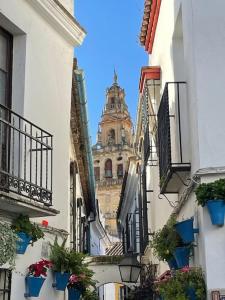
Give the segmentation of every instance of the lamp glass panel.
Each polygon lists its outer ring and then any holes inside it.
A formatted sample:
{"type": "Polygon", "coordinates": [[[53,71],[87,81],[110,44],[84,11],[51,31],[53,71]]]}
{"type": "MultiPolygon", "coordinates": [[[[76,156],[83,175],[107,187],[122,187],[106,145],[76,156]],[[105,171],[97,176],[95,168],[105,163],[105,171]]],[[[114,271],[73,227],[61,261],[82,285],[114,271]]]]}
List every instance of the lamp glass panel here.
{"type": "Polygon", "coordinates": [[[131,273],[130,282],[135,282],[133,283],[137,282],[140,272],[140,267],[138,266],[132,266],[131,273]]]}
{"type": "Polygon", "coordinates": [[[131,266],[125,266],[121,265],[123,266],[119,266],[121,276],[121,280],[124,282],[130,282],[131,270],[131,266]]]}

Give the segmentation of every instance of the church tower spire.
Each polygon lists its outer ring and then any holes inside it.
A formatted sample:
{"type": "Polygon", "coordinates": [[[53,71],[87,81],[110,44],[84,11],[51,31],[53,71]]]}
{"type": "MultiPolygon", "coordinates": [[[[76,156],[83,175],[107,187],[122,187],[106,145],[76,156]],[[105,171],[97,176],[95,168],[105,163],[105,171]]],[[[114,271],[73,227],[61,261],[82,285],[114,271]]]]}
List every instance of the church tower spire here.
{"type": "Polygon", "coordinates": [[[125,99],[125,90],[119,86],[116,70],[114,70],[113,84],[106,90],[106,101],[99,125],[97,143],[93,146],[92,150],[94,161],[94,167],[96,183],[96,194],[99,201],[100,208],[105,218],[105,226],[108,233],[116,238],[117,234],[116,212],[118,207],[124,173],[128,162],[128,158],[133,155],[132,140],[132,123],[125,99]]]}
{"type": "Polygon", "coordinates": [[[118,83],[118,76],[115,69],[114,70],[114,85],[117,85],[118,83]]]}

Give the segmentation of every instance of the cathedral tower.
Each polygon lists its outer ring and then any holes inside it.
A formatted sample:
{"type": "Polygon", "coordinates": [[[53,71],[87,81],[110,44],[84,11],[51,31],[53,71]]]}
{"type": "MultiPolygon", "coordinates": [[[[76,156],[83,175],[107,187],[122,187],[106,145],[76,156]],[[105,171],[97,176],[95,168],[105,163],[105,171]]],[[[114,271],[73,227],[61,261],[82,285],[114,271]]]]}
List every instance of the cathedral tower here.
{"type": "Polygon", "coordinates": [[[113,236],[117,236],[116,214],[119,202],[123,178],[129,156],[132,156],[132,123],[125,100],[125,91],[118,84],[117,74],[114,71],[114,81],[111,87],[106,90],[106,101],[98,129],[97,138],[97,142],[92,148],[94,163],[94,168],[96,183],[96,196],[99,202],[100,209],[105,219],[105,227],[108,233],[113,236]]]}

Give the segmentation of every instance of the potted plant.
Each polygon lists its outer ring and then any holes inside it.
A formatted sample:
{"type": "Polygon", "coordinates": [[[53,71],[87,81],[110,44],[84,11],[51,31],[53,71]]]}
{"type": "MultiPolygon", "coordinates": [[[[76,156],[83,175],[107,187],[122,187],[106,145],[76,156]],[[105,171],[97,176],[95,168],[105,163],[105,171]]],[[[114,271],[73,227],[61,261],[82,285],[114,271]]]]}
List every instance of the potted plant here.
{"type": "Polygon", "coordinates": [[[30,222],[29,217],[27,216],[20,215],[19,217],[14,220],[11,227],[16,233],[19,238],[17,242],[17,254],[24,254],[26,250],[28,245],[31,243],[31,245],[39,239],[44,237],[44,234],[40,227],[36,224],[30,222]]]}
{"type": "Polygon", "coordinates": [[[203,183],[199,185],[195,191],[196,196],[198,205],[201,205],[202,207],[207,206],[209,214],[210,214],[211,221],[213,225],[223,226],[224,224],[225,208],[225,179],[219,179],[215,181],[208,183],[203,183]]]}
{"type": "Polygon", "coordinates": [[[55,283],[53,283],[53,287],[57,288],[56,289],[56,290],[63,291],[65,290],[69,280],[70,274],[70,250],[66,248],[65,249],[66,239],[63,241],[61,245],[58,244],[57,237],[56,238],[53,245],[50,244],[51,251],[50,252],[50,259],[52,263],[52,270],[54,271],[55,279],[55,283]]]}
{"type": "Polygon", "coordinates": [[[47,276],[47,271],[52,265],[51,261],[42,259],[42,260],[29,266],[28,270],[28,274],[25,279],[26,283],[27,291],[24,295],[26,297],[38,297],[42,286],[47,276]]]}
{"type": "Polygon", "coordinates": [[[194,218],[189,218],[191,219],[187,219],[180,222],[177,222],[174,226],[177,232],[180,236],[185,244],[191,243],[194,242],[194,233],[198,233],[199,231],[199,230],[194,228],[193,225],[194,218]]]}
{"type": "Polygon", "coordinates": [[[182,268],[186,266],[189,266],[189,259],[191,250],[193,247],[193,245],[191,244],[187,245],[183,245],[175,248],[175,249],[173,253],[174,257],[175,257],[178,268],[182,268]]]}
{"type": "Polygon", "coordinates": [[[71,249],[70,254],[70,266],[72,274],[69,279],[69,282],[67,286],[68,290],[69,300],[75,300],[79,299],[81,295],[84,296],[88,288],[92,287],[95,288],[95,286],[96,282],[92,279],[94,272],[88,268],[88,263],[85,262],[86,255],[82,253],[77,252],[71,249]]]}
{"type": "Polygon", "coordinates": [[[16,245],[18,238],[14,231],[11,229],[10,225],[6,223],[0,222],[0,266],[1,266],[6,263],[10,263],[8,264],[12,267],[14,267],[15,263],[16,251],[16,245]]]}
{"type": "Polygon", "coordinates": [[[201,269],[197,268],[193,268],[185,267],[184,269],[178,270],[172,275],[172,274],[163,280],[157,282],[156,284],[160,294],[163,299],[184,300],[206,300],[206,291],[204,278],[201,269]]]}
{"type": "Polygon", "coordinates": [[[174,228],[174,224],[176,223],[174,216],[172,216],[164,227],[156,232],[155,233],[150,243],[151,247],[153,250],[154,254],[159,260],[163,261],[167,261],[168,264],[171,269],[177,269],[178,267],[175,259],[173,255],[174,252],[178,246],[182,246],[182,242],[181,239],[174,228]]]}
{"type": "Polygon", "coordinates": [[[68,289],[68,299],[71,300],[79,300],[82,293],[83,294],[85,291],[85,287],[84,285],[81,277],[75,274],[72,274],[69,279],[69,282],[67,287],[68,289]]]}

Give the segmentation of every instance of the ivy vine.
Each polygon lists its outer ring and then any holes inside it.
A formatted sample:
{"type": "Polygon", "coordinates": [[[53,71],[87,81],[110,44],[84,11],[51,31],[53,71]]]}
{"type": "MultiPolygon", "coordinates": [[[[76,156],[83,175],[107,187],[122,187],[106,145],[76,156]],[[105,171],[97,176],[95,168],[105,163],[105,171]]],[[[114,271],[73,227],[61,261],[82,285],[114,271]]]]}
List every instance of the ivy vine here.
{"type": "Polygon", "coordinates": [[[6,223],[0,222],[0,254],[1,252],[0,259],[0,266],[1,266],[6,263],[10,263],[9,264],[12,269],[15,265],[16,249],[16,242],[18,238],[15,232],[11,229],[10,225],[6,223]]]}

